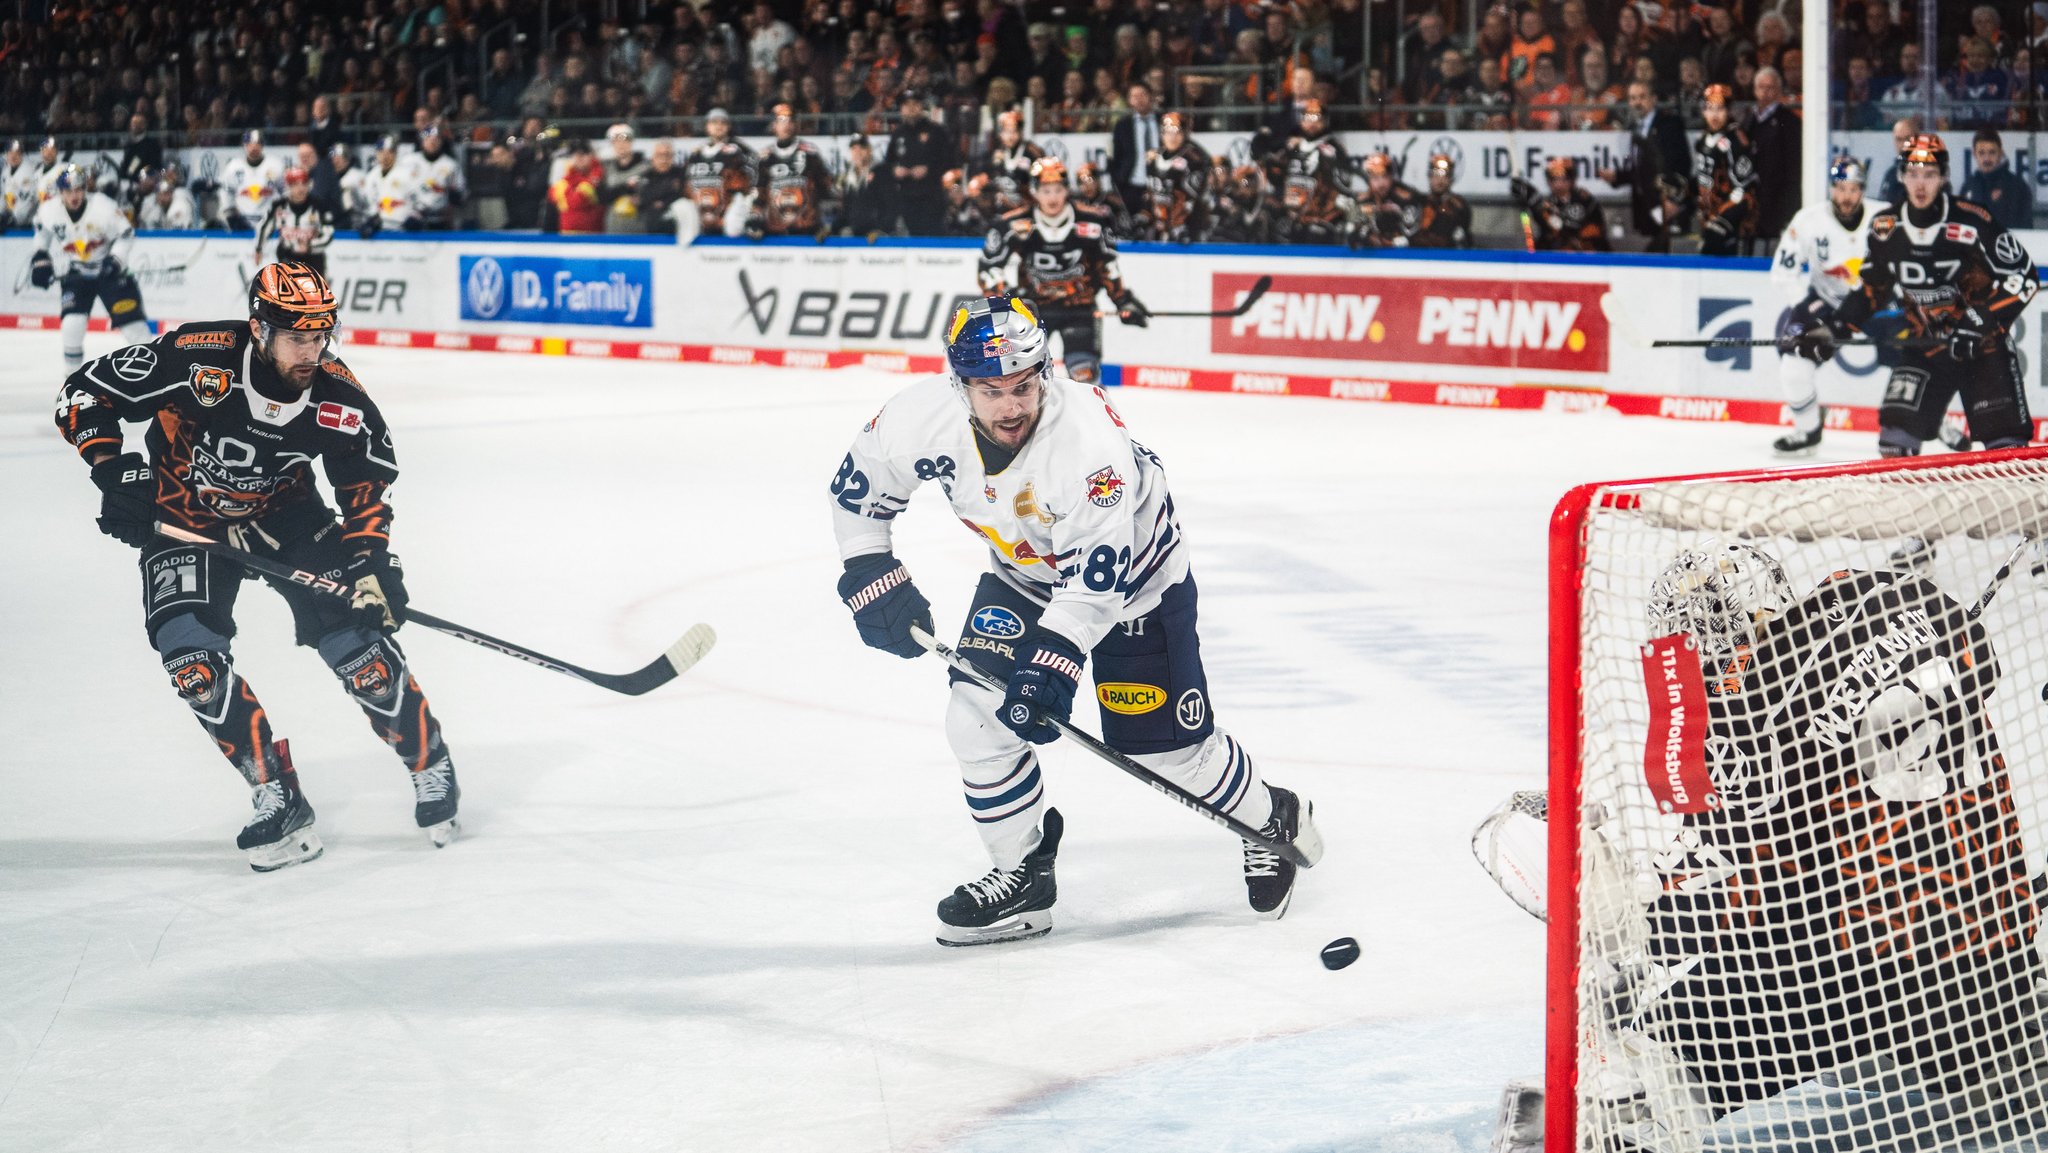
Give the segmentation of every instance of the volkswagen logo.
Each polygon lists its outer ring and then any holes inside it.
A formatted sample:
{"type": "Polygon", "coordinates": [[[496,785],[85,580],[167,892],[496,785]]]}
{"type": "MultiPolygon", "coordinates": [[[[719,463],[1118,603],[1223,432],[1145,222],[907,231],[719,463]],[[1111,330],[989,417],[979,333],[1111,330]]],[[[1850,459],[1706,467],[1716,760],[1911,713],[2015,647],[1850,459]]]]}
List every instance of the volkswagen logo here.
{"type": "Polygon", "coordinates": [[[478,317],[488,319],[496,317],[504,307],[506,282],[502,268],[493,258],[483,257],[474,262],[466,279],[465,289],[471,308],[478,317]]]}

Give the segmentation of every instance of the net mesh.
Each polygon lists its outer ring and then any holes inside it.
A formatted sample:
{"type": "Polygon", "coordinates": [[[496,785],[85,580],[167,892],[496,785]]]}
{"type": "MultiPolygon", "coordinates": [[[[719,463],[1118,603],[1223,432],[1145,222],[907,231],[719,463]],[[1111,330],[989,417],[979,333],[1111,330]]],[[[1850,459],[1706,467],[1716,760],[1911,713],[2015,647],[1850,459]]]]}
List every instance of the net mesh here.
{"type": "Polygon", "coordinates": [[[1862,473],[1664,483],[1597,490],[1582,528],[1578,854],[1578,1148],[1583,1149],[1955,1150],[2048,1148],[2048,1095],[2043,1092],[2040,922],[2048,825],[2048,591],[2035,541],[2048,534],[2048,462],[2027,458],[1862,473]]]}

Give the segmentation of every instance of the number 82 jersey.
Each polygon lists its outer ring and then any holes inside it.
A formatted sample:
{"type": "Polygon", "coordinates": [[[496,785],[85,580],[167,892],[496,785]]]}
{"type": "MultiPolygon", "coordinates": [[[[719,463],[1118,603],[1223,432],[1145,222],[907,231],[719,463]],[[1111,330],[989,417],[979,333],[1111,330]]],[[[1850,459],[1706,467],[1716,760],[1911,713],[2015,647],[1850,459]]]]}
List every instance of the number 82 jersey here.
{"type": "Polygon", "coordinates": [[[834,524],[842,559],[891,550],[891,523],[922,483],[937,481],[956,516],[989,550],[993,569],[1023,592],[1048,606],[1039,623],[1088,651],[1115,625],[1156,609],[1164,592],[1187,575],[1188,562],[1160,458],[1134,441],[1102,389],[1055,375],[1047,381],[1038,425],[1014,457],[1004,462],[973,429],[965,399],[947,376],[934,376],[905,388],[861,431],[830,484],[834,524]]]}

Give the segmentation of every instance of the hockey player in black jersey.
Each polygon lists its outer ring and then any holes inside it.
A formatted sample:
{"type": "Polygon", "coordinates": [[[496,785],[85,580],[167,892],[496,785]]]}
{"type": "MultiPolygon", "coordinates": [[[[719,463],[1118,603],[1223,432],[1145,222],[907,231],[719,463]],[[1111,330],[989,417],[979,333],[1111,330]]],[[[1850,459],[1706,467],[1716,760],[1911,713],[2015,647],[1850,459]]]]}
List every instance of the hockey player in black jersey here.
{"type": "Polygon", "coordinates": [[[1424,200],[1421,194],[1395,177],[1391,157],[1381,151],[1365,157],[1360,167],[1365,179],[1365,190],[1357,199],[1358,220],[1347,229],[1350,248],[1407,247],[1421,228],[1424,200]]]}
{"type": "Polygon", "coordinates": [[[774,105],[772,123],[774,142],[756,156],[755,198],[745,232],[756,240],[764,236],[824,236],[824,211],[831,194],[832,181],[823,156],[814,147],[797,137],[795,111],[787,102],[774,105]]]}
{"type": "Polygon", "coordinates": [[[268,716],[230,658],[235,603],[247,570],[219,552],[173,541],[155,530],[158,523],[289,564],[353,588],[353,604],[282,581],[270,581],[292,609],[298,643],[315,648],[411,774],[416,820],[438,847],[454,836],[459,789],[440,728],[391,633],[406,619],[407,598],[400,566],[390,549],[391,510],[384,493],[398,475],[389,432],[378,409],[331,348],[338,306],[324,276],[304,265],[281,263],[263,267],[250,289],[250,319],[196,324],[91,361],[67,378],[59,397],[55,423],[88,464],[102,496],[100,530],[140,551],[146,631],[173,685],[207,733],[253,788],[254,815],[236,842],[259,872],[318,857],[322,847],[285,741],[273,739],[268,716]],[[124,450],[123,421],[148,422],[147,456],[124,450]],[[317,459],[342,506],[340,519],[316,491],[312,462],[317,459]]]}
{"type": "MultiPolygon", "coordinates": [[[[1965,606],[1922,577],[1899,571],[1840,571],[1798,600],[1777,561],[1754,546],[1733,544],[1682,553],[1650,590],[1651,645],[1697,653],[1709,713],[1702,754],[1713,795],[1686,816],[1667,850],[1647,854],[1663,884],[1648,912],[1645,958],[1654,970],[1636,982],[1625,1016],[1641,1036],[1627,1051],[1684,1071],[1642,1081],[1663,1087],[1645,1105],[1679,1108],[1646,1123],[1679,1140],[1641,1140],[1628,1149],[1693,1147],[1681,1132],[1814,1078],[1873,1059],[1930,1098],[1958,1093],[2037,1064],[2040,886],[2029,874],[2009,769],[1991,720],[2002,671],[1990,634],[1965,606]]],[[[1957,1109],[1948,1116],[1964,1137],[1973,1119],[1957,1109]]]]}
{"type": "Polygon", "coordinates": [[[260,267],[263,263],[263,248],[272,237],[276,237],[276,261],[305,265],[324,276],[326,272],[326,251],[333,238],[335,218],[313,198],[310,175],[302,167],[291,167],[284,174],[285,196],[272,201],[256,231],[254,261],[260,267]]]}
{"type": "Polygon", "coordinates": [[[988,232],[978,266],[983,292],[998,296],[1011,291],[1032,301],[1049,329],[1060,335],[1066,372],[1079,382],[1096,383],[1100,373],[1101,326],[1096,314],[1098,296],[1108,294],[1122,323],[1144,327],[1150,315],[1120,277],[1113,226],[1105,211],[1071,202],[1063,163],[1049,157],[1033,164],[1032,205],[1004,214],[988,232]],[[1015,282],[1008,278],[1013,259],[1018,269],[1015,282]]]}
{"type": "Polygon", "coordinates": [[[1423,201],[1418,224],[1409,242],[1415,248],[1470,248],[1472,244],[1472,210],[1466,199],[1452,190],[1456,174],[1456,163],[1450,155],[1436,152],[1429,159],[1428,192],[1423,201]]]}
{"type": "Polygon", "coordinates": [[[1872,216],[1861,286],[1846,297],[1829,325],[1807,329],[1801,341],[1825,352],[1846,329],[1910,341],[1892,371],[1880,412],[1879,449],[1883,456],[1916,455],[1924,442],[1937,436],[1950,399],[1961,393],[1971,438],[1992,449],[2019,446],[2031,441],[2033,428],[2011,328],[2039,290],[2035,267],[2023,244],[1979,206],[1955,199],[1946,187],[1948,155],[1939,135],[1913,135],[1899,153],[1907,200],[1872,216]]]}

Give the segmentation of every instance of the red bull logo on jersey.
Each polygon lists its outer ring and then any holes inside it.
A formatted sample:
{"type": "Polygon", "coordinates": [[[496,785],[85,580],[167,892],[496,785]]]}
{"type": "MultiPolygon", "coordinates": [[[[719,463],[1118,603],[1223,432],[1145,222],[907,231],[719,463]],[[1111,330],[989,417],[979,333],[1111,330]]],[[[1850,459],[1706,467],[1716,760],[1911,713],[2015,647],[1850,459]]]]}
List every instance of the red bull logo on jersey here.
{"type": "Polygon", "coordinates": [[[1087,477],[1088,498],[1093,505],[1105,508],[1113,507],[1122,500],[1125,482],[1112,467],[1106,467],[1087,477]]]}

